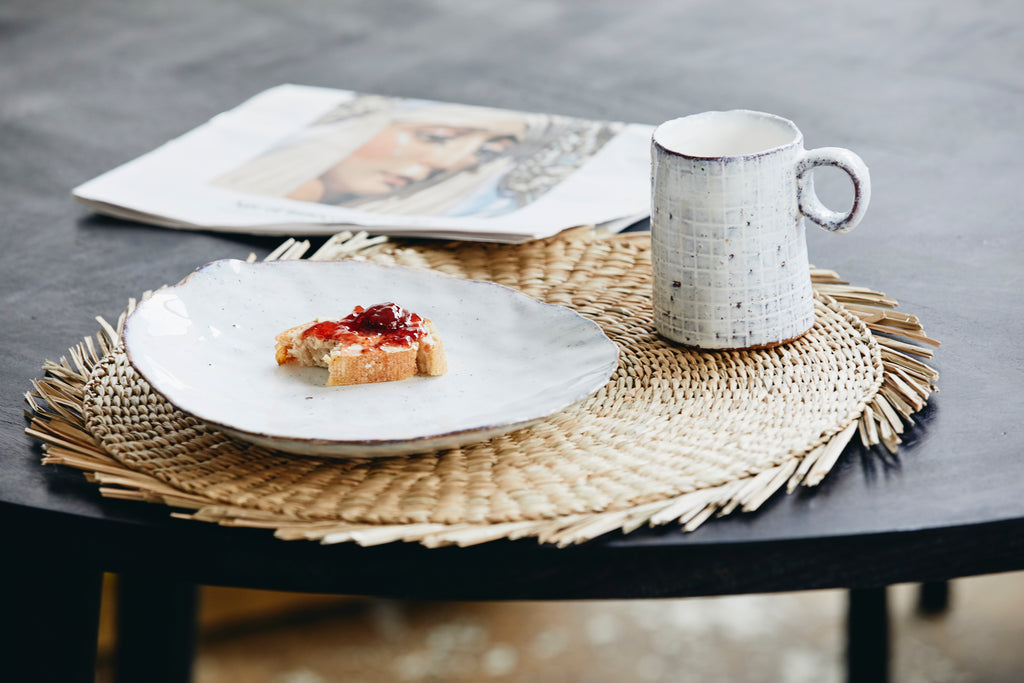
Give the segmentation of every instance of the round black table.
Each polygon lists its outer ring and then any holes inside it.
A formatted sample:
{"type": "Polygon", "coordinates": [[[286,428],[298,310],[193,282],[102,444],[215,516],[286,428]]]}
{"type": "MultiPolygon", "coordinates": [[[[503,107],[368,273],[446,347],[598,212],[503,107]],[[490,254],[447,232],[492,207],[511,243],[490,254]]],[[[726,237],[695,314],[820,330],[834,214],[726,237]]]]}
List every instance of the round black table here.
{"type": "MultiPolygon", "coordinates": [[[[0,434],[0,515],[5,531],[1,560],[6,620],[19,635],[0,646],[10,671],[32,672],[35,681],[91,678],[101,573],[122,576],[122,679],[148,664],[148,681],[187,678],[194,584],[466,600],[652,598],[841,587],[853,589],[852,634],[864,609],[877,639],[886,586],[1024,568],[1024,437],[1019,427],[1024,369],[1019,188],[1023,183],[1024,7],[1010,0],[976,4],[864,3],[805,11],[747,2],[429,3],[231,2],[16,2],[0,8],[0,290],[3,302],[0,434]],[[69,189],[172,138],[267,87],[287,82],[644,123],[709,109],[750,108],[778,113],[799,123],[809,147],[835,145],[855,149],[870,165],[875,193],[864,224],[844,238],[809,230],[811,261],[895,297],[944,343],[934,360],[941,390],[908,432],[897,456],[852,445],[821,487],[774,499],[758,513],[715,520],[690,535],[669,527],[608,536],[575,548],[556,549],[528,540],[432,550],[400,543],[374,548],[277,541],[268,533],[172,519],[161,506],[105,499],[79,472],[40,464],[40,446],[25,434],[24,396],[41,365],[98,328],[93,316],[116,317],[131,296],[179,279],[210,259],[267,254],[281,239],[175,231],[92,215],[70,199],[69,189]]],[[[847,189],[823,172],[818,187],[841,203],[847,189]]],[[[884,673],[884,657],[865,658],[861,675],[884,673]]],[[[855,637],[850,662],[861,662],[855,637]]]]}

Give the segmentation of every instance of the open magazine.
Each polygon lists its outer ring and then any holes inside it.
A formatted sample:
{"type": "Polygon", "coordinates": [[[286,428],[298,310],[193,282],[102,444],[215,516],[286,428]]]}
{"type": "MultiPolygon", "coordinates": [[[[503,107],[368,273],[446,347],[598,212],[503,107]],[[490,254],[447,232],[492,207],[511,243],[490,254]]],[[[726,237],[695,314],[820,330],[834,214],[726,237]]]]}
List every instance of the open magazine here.
{"type": "Polygon", "coordinates": [[[267,90],[153,151],[74,188],[73,196],[97,212],[167,227],[265,234],[329,235],[354,226],[372,233],[514,243],[549,236],[571,227],[588,224],[618,230],[648,215],[650,126],[366,94],[309,86],[283,85],[267,90]]]}

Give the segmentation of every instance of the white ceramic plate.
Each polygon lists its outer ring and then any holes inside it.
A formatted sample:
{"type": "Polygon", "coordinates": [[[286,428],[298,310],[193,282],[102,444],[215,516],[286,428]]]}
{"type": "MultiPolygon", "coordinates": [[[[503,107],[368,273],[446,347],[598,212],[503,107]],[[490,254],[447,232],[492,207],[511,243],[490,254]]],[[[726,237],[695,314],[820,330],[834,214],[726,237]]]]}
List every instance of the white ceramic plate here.
{"type": "Polygon", "coordinates": [[[515,290],[488,282],[468,281],[425,270],[358,262],[281,261],[262,263],[222,260],[202,267],[178,285],[161,290],[139,305],[126,322],[124,337],[129,359],[150,385],[179,408],[242,439],[281,450],[303,454],[344,457],[390,456],[467,445],[532,423],[580,401],[605,384],[617,365],[618,350],[597,325],[567,308],[541,303],[515,290]],[[442,336],[449,362],[448,374],[379,384],[326,387],[326,369],[275,364],[274,339],[279,332],[308,321],[346,316],[356,304],[366,306],[389,301],[433,320],[442,336]]]}

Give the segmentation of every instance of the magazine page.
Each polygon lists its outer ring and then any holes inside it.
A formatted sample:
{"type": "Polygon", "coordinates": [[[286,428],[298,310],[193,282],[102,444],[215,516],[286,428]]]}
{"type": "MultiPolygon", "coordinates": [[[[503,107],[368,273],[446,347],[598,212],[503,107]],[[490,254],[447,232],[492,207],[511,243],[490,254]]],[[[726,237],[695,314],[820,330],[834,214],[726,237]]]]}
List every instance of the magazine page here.
{"type": "Polygon", "coordinates": [[[618,230],[648,215],[651,126],[376,95],[309,86],[282,85],[264,92],[162,146],[75,188],[72,196],[98,212],[174,228],[270,234],[328,235],[352,226],[381,234],[513,242],[545,237],[578,225],[596,225],[618,230]]]}

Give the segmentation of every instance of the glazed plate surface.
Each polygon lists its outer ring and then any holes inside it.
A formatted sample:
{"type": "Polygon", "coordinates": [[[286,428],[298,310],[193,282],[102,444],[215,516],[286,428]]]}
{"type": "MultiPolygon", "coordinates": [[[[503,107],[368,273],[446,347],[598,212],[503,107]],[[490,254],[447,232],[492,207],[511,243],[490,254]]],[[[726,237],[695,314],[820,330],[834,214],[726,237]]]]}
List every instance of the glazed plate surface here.
{"type": "Polygon", "coordinates": [[[276,261],[261,263],[224,260],[205,265],[176,286],[159,290],[138,306],[126,322],[124,340],[130,361],[151,386],[179,408],[236,437],[279,450],[308,455],[339,457],[374,457],[400,455],[468,445],[534,423],[587,397],[606,383],[617,365],[618,350],[597,325],[567,308],[542,303],[515,290],[489,282],[469,281],[425,270],[352,261],[276,261]],[[274,337],[286,329],[316,319],[337,319],[356,307],[391,301],[435,322],[445,345],[450,370],[441,377],[417,376],[403,381],[364,385],[326,387],[327,369],[275,364],[274,337]]]}

